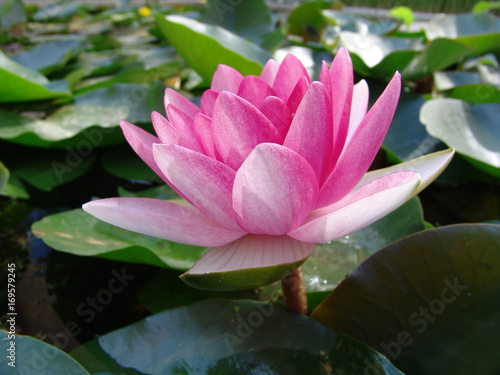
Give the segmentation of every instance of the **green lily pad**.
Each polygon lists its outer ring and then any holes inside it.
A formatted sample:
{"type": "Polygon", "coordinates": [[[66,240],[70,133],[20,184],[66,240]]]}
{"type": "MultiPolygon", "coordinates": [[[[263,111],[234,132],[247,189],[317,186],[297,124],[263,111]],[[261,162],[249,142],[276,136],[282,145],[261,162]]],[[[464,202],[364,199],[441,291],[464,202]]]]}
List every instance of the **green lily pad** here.
{"type": "Polygon", "coordinates": [[[10,59],[0,50],[0,80],[2,84],[0,87],[0,102],[20,102],[24,101],[48,99],[68,96],[72,95],[68,90],[66,81],[55,81],[51,82],[44,76],[35,70],[30,69],[22,66],[10,59]]]}
{"type": "Polygon", "coordinates": [[[405,238],[379,251],[350,274],[312,314],[312,318],[331,328],[339,330],[379,350],[389,358],[406,374],[469,374],[474,373],[495,374],[500,365],[497,344],[500,337],[498,322],[500,311],[498,307],[500,278],[500,225],[476,224],[472,225],[456,225],[428,230],[405,238]],[[465,351],[468,355],[456,355],[465,351]]]}
{"type": "Polygon", "coordinates": [[[492,67],[488,67],[480,64],[477,69],[480,69],[479,73],[467,72],[436,72],[434,75],[434,81],[437,89],[441,91],[445,91],[445,95],[450,98],[461,99],[476,104],[500,102],[500,89],[499,70],[492,67]]]}
{"type": "Polygon", "coordinates": [[[42,153],[37,150],[26,150],[22,151],[21,155],[10,155],[10,157],[4,156],[3,159],[9,168],[11,174],[16,176],[23,181],[43,191],[50,191],[54,188],[72,181],[82,176],[92,167],[96,160],[96,154],[91,152],[83,154],[78,152],[80,150],[68,148],[66,151],[58,150],[46,150],[42,153]]]}
{"type": "Polygon", "coordinates": [[[402,21],[403,21],[407,28],[409,28],[412,23],[414,22],[415,18],[412,9],[406,6],[398,6],[389,10],[388,15],[402,21]]]}
{"type": "Polygon", "coordinates": [[[271,18],[271,14],[264,0],[243,1],[223,0],[208,0],[205,4],[200,13],[199,21],[206,24],[215,25],[219,26],[243,38],[248,39],[259,45],[265,35],[269,33],[272,27],[271,18]]]}
{"type": "Polygon", "coordinates": [[[90,149],[124,142],[124,138],[118,127],[119,121],[124,120],[138,124],[151,124],[151,112],[163,107],[164,85],[155,81],[148,85],[121,83],[87,92],[74,98],[74,103],[63,106],[43,120],[34,119],[25,117],[0,110],[0,138],[28,146],[64,148],[68,147],[90,149]]]}
{"type": "Polygon", "coordinates": [[[75,360],[79,363],[91,374],[100,375],[142,375],[138,371],[121,367],[102,350],[99,345],[97,339],[94,339],[78,347],[69,353],[75,360]]]}
{"type": "Polygon", "coordinates": [[[45,75],[52,73],[64,67],[68,61],[74,58],[82,51],[85,46],[85,42],[82,40],[76,40],[70,39],[68,40],[62,40],[44,43],[42,43],[30,50],[12,57],[12,60],[25,67],[36,70],[45,75]]]}
{"type": "Polygon", "coordinates": [[[354,33],[346,30],[340,34],[339,45],[346,47],[351,54],[355,71],[363,75],[388,81],[393,76],[395,71],[399,70],[405,79],[413,79],[431,74],[436,71],[444,69],[456,63],[475,52],[475,49],[459,41],[441,38],[434,40],[428,45],[424,47],[420,38],[407,39],[392,37],[385,37],[371,34],[354,33]]]}
{"type": "Polygon", "coordinates": [[[142,321],[100,337],[99,344],[121,366],[135,369],[142,373],[153,374],[182,373],[227,373],[246,374],[251,373],[284,374],[320,373],[326,368],[337,373],[364,374],[371,370],[381,374],[400,374],[384,357],[371,349],[348,337],[328,329],[305,317],[292,313],[273,305],[250,301],[205,300],[194,304],[163,312],[149,317],[142,321]]]}
{"type": "Polygon", "coordinates": [[[426,35],[428,39],[433,40],[439,38],[445,38],[454,39],[468,45],[476,48],[476,54],[480,54],[500,48],[500,20],[491,13],[483,12],[485,13],[468,13],[456,15],[438,16],[430,21],[425,29],[426,35]]]}
{"type": "Polygon", "coordinates": [[[37,375],[45,373],[49,373],[52,375],[90,375],[87,371],[68,355],[62,351],[46,343],[29,336],[21,336],[16,333],[13,338],[7,331],[0,331],[0,338],[4,346],[7,351],[14,342],[14,359],[8,357],[5,353],[0,358],[0,365],[2,369],[2,374],[9,375],[16,375],[20,374],[31,375],[37,375]]]}
{"type": "Polygon", "coordinates": [[[139,263],[184,270],[192,266],[205,250],[205,248],[184,245],[128,231],[102,222],[80,209],[69,211],[48,216],[33,224],[32,229],[34,235],[40,238],[48,245],[57,250],[81,256],[93,256],[120,261],[139,263]]]}
{"type": "Polygon", "coordinates": [[[16,176],[12,174],[10,174],[8,179],[2,190],[0,192],[1,195],[11,197],[13,198],[28,199],[31,197],[24,186],[23,182],[16,176]]]}
{"type": "Polygon", "coordinates": [[[439,139],[451,147],[455,148],[457,152],[467,157],[469,161],[479,168],[495,176],[500,176],[500,150],[498,146],[500,142],[500,127],[498,127],[498,114],[500,110],[500,103],[494,103],[474,105],[467,102],[455,99],[434,99],[424,104],[421,110],[420,118],[430,134],[439,139]]]}
{"type": "Polygon", "coordinates": [[[419,121],[420,110],[422,106],[426,101],[422,96],[409,92],[402,91],[396,112],[383,142],[383,146],[386,150],[388,154],[388,158],[393,162],[407,161],[436,151],[440,148],[441,142],[429,134],[419,121]]]}
{"type": "Polygon", "coordinates": [[[188,18],[176,15],[166,16],[157,14],[156,19],[163,33],[181,56],[206,82],[210,82],[215,71],[219,64],[225,64],[234,68],[244,75],[259,75],[263,65],[271,58],[268,53],[256,45],[224,29],[217,26],[204,24],[188,18]]]}
{"type": "Polygon", "coordinates": [[[336,9],[340,10],[342,6],[341,2],[335,1],[316,0],[312,1],[304,2],[293,8],[288,17],[287,22],[289,26],[289,33],[295,35],[302,36],[305,29],[313,27],[319,34],[327,24],[322,13],[323,10],[332,9],[336,9]]]}
{"type": "Polygon", "coordinates": [[[368,34],[379,35],[387,34],[395,30],[399,26],[399,22],[390,19],[378,20],[374,21],[338,10],[324,10],[322,13],[323,17],[332,25],[340,27],[341,31],[348,31],[358,33],[363,36],[368,34]]]}
{"type": "Polygon", "coordinates": [[[6,184],[9,178],[9,172],[7,168],[0,162],[0,191],[1,193],[6,184]]]}
{"type": "Polygon", "coordinates": [[[6,0],[0,9],[0,28],[7,32],[14,26],[22,24],[26,21],[26,11],[23,2],[20,0],[6,0]]]}

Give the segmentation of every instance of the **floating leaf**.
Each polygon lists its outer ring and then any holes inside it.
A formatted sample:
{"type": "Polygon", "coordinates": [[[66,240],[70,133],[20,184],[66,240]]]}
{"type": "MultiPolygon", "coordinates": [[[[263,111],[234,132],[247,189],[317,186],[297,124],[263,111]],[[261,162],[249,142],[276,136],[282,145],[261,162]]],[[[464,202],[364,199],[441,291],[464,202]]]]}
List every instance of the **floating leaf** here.
{"type": "Polygon", "coordinates": [[[25,67],[36,70],[45,75],[52,73],[62,68],[70,60],[78,55],[82,51],[85,46],[85,42],[81,40],[68,39],[44,43],[38,45],[32,49],[12,57],[12,60],[25,67]]]}
{"type": "Polygon", "coordinates": [[[226,30],[214,25],[207,25],[185,17],[174,15],[164,17],[164,16],[157,14],[156,19],[165,36],[183,58],[206,82],[210,82],[215,71],[219,64],[225,64],[234,68],[244,75],[258,75],[266,61],[271,57],[268,53],[254,44],[226,30]]]}
{"type": "Polygon", "coordinates": [[[498,127],[498,114],[500,110],[500,103],[494,103],[474,105],[457,99],[434,99],[424,104],[420,115],[421,121],[426,127],[429,134],[441,140],[449,146],[455,148],[457,152],[469,158],[468,160],[481,169],[500,178],[500,150],[498,146],[500,142],[500,127],[498,127]]]}
{"type": "Polygon", "coordinates": [[[289,32],[290,34],[302,36],[307,28],[313,27],[319,34],[327,24],[322,13],[322,10],[331,9],[341,9],[342,5],[340,2],[334,1],[316,0],[312,1],[304,2],[293,8],[288,17],[287,22],[289,26],[289,32]]]}
{"type": "Polygon", "coordinates": [[[67,82],[63,81],[57,81],[49,82],[45,76],[36,71],[22,66],[10,59],[0,50],[0,81],[3,83],[0,86],[0,102],[17,102],[33,100],[49,99],[67,96],[71,95],[67,88],[67,82]]]}
{"type": "Polygon", "coordinates": [[[428,23],[425,29],[426,35],[428,39],[433,40],[439,38],[445,38],[454,39],[475,48],[475,53],[480,54],[500,48],[500,20],[491,13],[465,13],[465,14],[441,16],[437,16],[428,23]]]}
{"type": "Polygon", "coordinates": [[[0,193],[3,190],[9,178],[9,172],[7,168],[0,162],[0,193]]]}
{"type": "Polygon", "coordinates": [[[321,373],[326,367],[335,373],[364,374],[371,370],[381,374],[400,374],[384,357],[349,337],[330,330],[307,318],[287,311],[274,305],[250,301],[206,300],[194,304],[163,312],[149,317],[142,321],[100,337],[98,342],[104,350],[123,367],[135,369],[142,373],[153,374],[182,373],[255,373],[256,369],[267,374],[286,374],[321,373]]]}
{"type": "Polygon", "coordinates": [[[62,351],[46,343],[32,337],[19,335],[16,333],[12,338],[8,332],[0,330],[0,337],[4,347],[8,351],[4,355],[0,356],[0,365],[2,369],[2,374],[7,375],[16,375],[20,374],[29,375],[37,375],[45,373],[49,373],[52,375],[88,375],[90,374],[72,358],[62,351]],[[10,347],[8,345],[12,342],[14,343],[13,356],[13,361],[8,356],[10,347]],[[13,363],[12,367],[9,363],[13,363]]]}
{"type": "Polygon", "coordinates": [[[48,216],[32,225],[32,232],[47,244],[57,250],[81,256],[93,256],[120,261],[139,263],[184,270],[190,267],[201,255],[205,250],[205,248],[184,245],[128,231],[102,222],[80,209],[78,209],[48,216]]]}
{"type": "Polygon", "coordinates": [[[32,119],[0,110],[0,138],[8,140],[12,142],[30,146],[63,148],[70,147],[94,148],[123,142],[125,140],[117,126],[122,119],[138,124],[151,124],[151,112],[163,107],[164,85],[156,81],[148,85],[138,84],[115,84],[111,86],[87,92],[74,98],[74,103],[63,106],[43,120],[32,119]]]}
{"type": "Polygon", "coordinates": [[[215,25],[219,26],[243,38],[251,40],[256,44],[260,44],[263,37],[271,31],[272,24],[270,11],[264,0],[241,1],[225,0],[208,0],[201,11],[199,21],[206,24],[215,25]]]}
{"type": "Polygon", "coordinates": [[[500,279],[500,225],[477,224],[473,225],[456,225],[428,230],[405,238],[376,253],[350,274],[312,314],[312,318],[331,328],[339,330],[379,350],[389,358],[407,375],[451,373],[459,375],[475,373],[494,374],[500,366],[497,344],[500,337],[498,322],[500,311],[498,303],[500,279]],[[465,351],[467,355],[456,355],[465,351]]]}
{"type": "Polygon", "coordinates": [[[105,151],[101,158],[101,163],[104,169],[109,173],[117,177],[130,180],[151,181],[161,181],[161,179],[148,165],[144,163],[128,144],[125,147],[115,148],[105,151]]]}
{"type": "Polygon", "coordinates": [[[402,20],[408,28],[409,28],[412,23],[413,23],[415,18],[413,12],[410,7],[404,6],[398,6],[389,10],[389,16],[402,20]]]}

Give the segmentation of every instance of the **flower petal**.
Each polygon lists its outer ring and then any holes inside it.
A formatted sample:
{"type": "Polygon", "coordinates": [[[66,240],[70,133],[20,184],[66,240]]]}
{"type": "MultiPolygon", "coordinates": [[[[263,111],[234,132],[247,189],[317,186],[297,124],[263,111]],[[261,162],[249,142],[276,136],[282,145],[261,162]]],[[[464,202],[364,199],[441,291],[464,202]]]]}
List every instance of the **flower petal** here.
{"type": "Polygon", "coordinates": [[[297,57],[291,54],[287,54],[280,66],[273,83],[273,89],[280,98],[285,102],[287,102],[289,97],[297,84],[297,83],[301,77],[305,77],[308,84],[312,83],[306,69],[297,57]]]}
{"type": "Polygon", "coordinates": [[[95,200],[87,203],[82,206],[85,211],[101,220],[124,229],[176,242],[197,246],[220,246],[231,242],[246,234],[240,231],[232,231],[224,228],[204,215],[196,208],[173,202],[156,199],[144,198],[106,198],[108,199],[95,200]]]}
{"type": "Polygon", "coordinates": [[[153,148],[153,153],[156,163],[165,175],[189,200],[192,204],[210,218],[227,228],[234,230],[241,230],[236,222],[231,199],[233,183],[235,175],[233,170],[222,163],[200,153],[175,145],[165,145],[155,144],[153,148]]]}
{"type": "Polygon", "coordinates": [[[243,76],[239,72],[233,68],[226,65],[220,64],[215,72],[213,76],[211,85],[211,89],[217,92],[228,91],[233,93],[237,93],[241,82],[243,80],[243,76]]]}
{"type": "Polygon", "coordinates": [[[333,145],[333,129],[332,112],[330,99],[326,89],[321,82],[313,82],[301,102],[294,117],[288,133],[283,144],[284,146],[293,150],[303,157],[311,166],[316,174],[320,186],[331,170],[330,171],[333,145]]]}
{"type": "Polygon", "coordinates": [[[404,171],[391,174],[372,181],[335,203],[317,210],[312,211],[310,217],[297,229],[289,233],[290,236],[301,241],[315,243],[332,241],[354,232],[376,221],[389,213],[410,199],[417,191],[420,180],[419,174],[411,171],[404,171]]]}
{"type": "Polygon", "coordinates": [[[247,101],[234,94],[227,92],[222,92],[219,96],[216,102],[212,119],[213,138],[217,150],[221,157],[223,162],[232,168],[237,170],[254,147],[263,142],[282,143],[283,139],[272,124],[257,108],[247,101]]]}
{"type": "Polygon", "coordinates": [[[285,138],[288,132],[291,123],[293,119],[293,115],[292,114],[285,103],[279,98],[275,96],[269,96],[264,100],[260,106],[259,110],[268,118],[280,134],[282,138],[285,138]]]}
{"type": "Polygon", "coordinates": [[[422,191],[424,189],[437,178],[450,162],[455,152],[454,148],[445,150],[422,156],[418,158],[382,169],[371,171],[365,174],[355,189],[367,184],[372,181],[380,178],[386,175],[402,171],[413,171],[419,173],[421,180],[421,182],[415,195],[422,191]]]}
{"type": "Polygon", "coordinates": [[[209,89],[202,94],[200,101],[201,108],[203,113],[208,116],[212,118],[215,102],[219,94],[219,93],[213,90],[209,89]]]}
{"type": "Polygon", "coordinates": [[[191,141],[197,144],[197,138],[193,126],[193,118],[190,117],[176,107],[172,105],[168,105],[166,110],[168,118],[173,126],[185,137],[191,141]]]}
{"type": "Polygon", "coordinates": [[[177,144],[184,147],[197,151],[201,151],[201,149],[197,142],[194,142],[186,137],[160,114],[157,112],[152,112],[152,121],[155,131],[158,136],[161,143],[170,144],[177,144]]]}
{"type": "Polygon", "coordinates": [[[194,118],[195,115],[201,111],[196,105],[182,95],[170,88],[167,88],[165,91],[164,102],[165,106],[165,110],[170,104],[175,106],[178,109],[191,118],[194,118]]]}
{"type": "Polygon", "coordinates": [[[342,47],[337,53],[330,67],[331,85],[331,98],[333,107],[334,139],[334,145],[333,164],[337,161],[343,149],[348,132],[352,98],[353,92],[353,65],[349,54],[346,49],[342,47]]]}
{"type": "Polygon", "coordinates": [[[303,98],[308,89],[309,85],[308,79],[305,77],[301,77],[290,95],[287,101],[287,106],[291,113],[295,113],[303,98]]]}
{"type": "Polygon", "coordinates": [[[343,152],[347,149],[349,143],[353,135],[362,121],[366,114],[368,106],[369,98],[369,90],[367,82],[363,79],[353,87],[352,100],[349,122],[349,127],[345,142],[343,152]]]}
{"type": "Polygon", "coordinates": [[[293,151],[283,146],[269,143],[258,144],[236,173],[233,190],[233,207],[237,215],[237,220],[241,228],[249,233],[279,235],[284,234],[300,225],[308,215],[317,198],[318,185],[315,173],[305,159],[293,151]]]}
{"type": "Polygon", "coordinates": [[[214,159],[218,159],[216,156],[215,148],[213,140],[213,134],[211,122],[211,119],[207,116],[201,113],[194,118],[193,127],[197,137],[199,143],[203,153],[208,156],[214,159]]]}
{"type": "Polygon", "coordinates": [[[274,83],[276,75],[279,69],[280,65],[276,60],[270,59],[269,59],[266,63],[262,71],[261,70],[260,78],[264,80],[270,87],[272,87],[274,83]]]}
{"type": "Polygon", "coordinates": [[[247,76],[242,80],[238,90],[238,96],[242,97],[257,107],[259,107],[264,99],[269,96],[274,96],[275,94],[271,87],[263,80],[261,78],[254,76],[247,76]]]}
{"type": "Polygon", "coordinates": [[[320,72],[320,76],[319,80],[325,87],[331,98],[332,94],[332,84],[331,75],[327,64],[323,59],[322,63],[322,67],[320,72]]]}
{"type": "Polygon", "coordinates": [[[127,141],[132,148],[145,163],[159,176],[165,181],[169,181],[168,180],[158,167],[154,159],[152,150],[153,144],[159,143],[160,141],[159,137],[154,136],[137,126],[126,121],[121,121],[120,126],[127,141]]]}
{"type": "Polygon", "coordinates": [[[313,251],[314,244],[301,242],[286,236],[255,235],[249,234],[227,245],[210,248],[195,264],[190,270],[181,276],[182,280],[192,286],[203,289],[229,290],[248,289],[254,288],[280,280],[301,265],[313,251]]]}
{"type": "Polygon", "coordinates": [[[401,76],[397,72],[384,91],[365,117],[352,137],[350,142],[342,156],[338,161],[330,175],[320,191],[316,208],[322,207],[338,201],[354,188],[368,169],[380,147],[394,115],[399,97],[401,88],[401,76]]]}

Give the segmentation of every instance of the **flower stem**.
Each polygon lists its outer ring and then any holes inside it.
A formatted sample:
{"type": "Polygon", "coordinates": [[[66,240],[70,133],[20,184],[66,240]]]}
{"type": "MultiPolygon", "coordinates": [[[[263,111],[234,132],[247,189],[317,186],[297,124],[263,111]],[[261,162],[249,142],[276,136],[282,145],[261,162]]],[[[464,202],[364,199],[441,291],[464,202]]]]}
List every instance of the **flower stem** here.
{"type": "Polygon", "coordinates": [[[285,307],[290,311],[301,314],[308,315],[307,300],[304,278],[301,266],[286,276],[281,280],[282,290],[283,290],[285,307]]]}

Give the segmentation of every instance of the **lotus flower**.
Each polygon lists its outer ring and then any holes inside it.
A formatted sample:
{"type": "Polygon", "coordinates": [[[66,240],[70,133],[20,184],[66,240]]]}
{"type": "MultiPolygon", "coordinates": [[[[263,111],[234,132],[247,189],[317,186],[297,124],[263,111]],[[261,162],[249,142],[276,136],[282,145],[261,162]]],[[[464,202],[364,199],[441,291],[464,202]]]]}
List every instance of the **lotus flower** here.
{"type": "Polygon", "coordinates": [[[319,80],[312,82],[305,68],[296,57],[288,54],[281,64],[271,59],[265,66],[260,76],[243,76],[228,66],[220,65],[213,78],[211,89],[206,91],[201,98],[201,109],[173,90],[166,89],[165,104],[168,120],[155,111],[151,116],[157,137],[125,121],[120,124],[128,142],[137,153],[182,199],[177,201],[141,198],[110,198],[93,201],[82,206],[87,212],[104,221],[129,230],[177,242],[210,248],[183,277],[188,284],[207,289],[235,289],[259,286],[281,279],[284,274],[300,266],[312,252],[315,244],[335,240],[367,226],[397,208],[431,183],[450,161],[453,150],[443,151],[391,167],[367,173],[392,120],[399,98],[401,87],[401,77],[397,72],[368,113],[368,87],[364,79],[354,86],[352,62],[345,49],[340,49],[330,67],[324,61],[319,80]]]}

